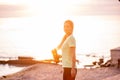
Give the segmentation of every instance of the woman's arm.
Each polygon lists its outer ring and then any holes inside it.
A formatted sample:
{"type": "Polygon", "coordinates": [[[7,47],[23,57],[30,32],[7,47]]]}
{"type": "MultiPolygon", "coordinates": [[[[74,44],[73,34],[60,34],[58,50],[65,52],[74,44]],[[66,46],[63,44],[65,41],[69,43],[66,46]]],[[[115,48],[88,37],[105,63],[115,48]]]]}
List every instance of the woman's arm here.
{"type": "Polygon", "coordinates": [[[72,59],[72,63],[71,76],[74,77],[75,77],[77,73],[76,70],[76,56],[75,47],[70,47],[70,51],[72,59]]]}
{"type": "Polygon", "coordinates": [[[70,47],[70,52],[72,59],[72,68],[75,68],[76,60],[76,56],[75,47],[70,47]]]}
{"type": "Polygon", "coordinates": [[[62,40],[59,45],[58,45],[56,49],[58,50],[62,47],[62,43],[63,44],[67,37],[67,35],[65,35],[62,39],[62,40]]]}

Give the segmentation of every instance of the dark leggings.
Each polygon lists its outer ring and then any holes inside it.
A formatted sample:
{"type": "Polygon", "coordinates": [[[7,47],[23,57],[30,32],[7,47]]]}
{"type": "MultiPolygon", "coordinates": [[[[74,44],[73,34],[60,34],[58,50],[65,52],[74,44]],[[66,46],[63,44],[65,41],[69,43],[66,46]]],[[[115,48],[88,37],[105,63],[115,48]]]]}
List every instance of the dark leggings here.
{"type": "MultiPolygon", "coordinates": [[[[75,77],[71,77],[71,68],[62,68],[64,69],[63,76],[63,80],[75,80],[75,78],[76,76],[75,77]]],[[[77,68],[76,70],[76,74],[77,74],[77,68]]]]}

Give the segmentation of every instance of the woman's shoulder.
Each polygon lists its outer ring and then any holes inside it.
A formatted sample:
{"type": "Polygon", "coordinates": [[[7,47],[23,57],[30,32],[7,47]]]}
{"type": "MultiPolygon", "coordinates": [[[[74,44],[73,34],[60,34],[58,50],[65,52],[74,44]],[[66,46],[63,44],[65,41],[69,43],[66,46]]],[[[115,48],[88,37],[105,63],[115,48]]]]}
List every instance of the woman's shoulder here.
{"type": "Polygon", "coordinates": [[[68,38],[68,40],[72,41],[70,40],[75,41],[76,41],[74,36],[72,35],[71,34],[68,38]]]}
{"type": "Polygon", "coordinates": [[[71,38],[75,39],[74,35],[70,35],[69,38],[71,38]]]}

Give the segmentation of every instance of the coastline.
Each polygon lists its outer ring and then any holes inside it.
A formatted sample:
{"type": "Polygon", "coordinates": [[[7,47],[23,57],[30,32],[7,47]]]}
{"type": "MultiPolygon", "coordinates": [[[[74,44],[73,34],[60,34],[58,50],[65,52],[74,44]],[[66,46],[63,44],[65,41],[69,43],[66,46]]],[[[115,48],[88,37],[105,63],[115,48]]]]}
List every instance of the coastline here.
{"type": "MultiPolygon", "coordinates": [[[[39,64],[34,64],[26,67],[20,71],[12,74],[6,75],[0,77],[0,80],[62,80],[62,66],[57,64],[45,63],[37,63],[39,64]]],[[[102,67],[98,68],[93,68],[89,69],[83,68],[78,68],[77,77],[76,75],[76,80],[120,80],[120,69],[119,69],[115,67],[102,67]]]]}

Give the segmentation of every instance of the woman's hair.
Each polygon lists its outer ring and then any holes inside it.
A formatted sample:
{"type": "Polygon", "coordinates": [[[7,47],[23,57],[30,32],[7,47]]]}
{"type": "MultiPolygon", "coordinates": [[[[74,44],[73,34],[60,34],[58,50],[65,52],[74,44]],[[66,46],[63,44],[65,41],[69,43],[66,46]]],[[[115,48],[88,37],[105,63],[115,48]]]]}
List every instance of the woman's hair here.
{"type": "Polygon", "coordinates": [[[66,24],[64,23],[69,23],[73,29],[74,25],[73,22],[71,20],[67,20],[63,23],[66,24]]]}

